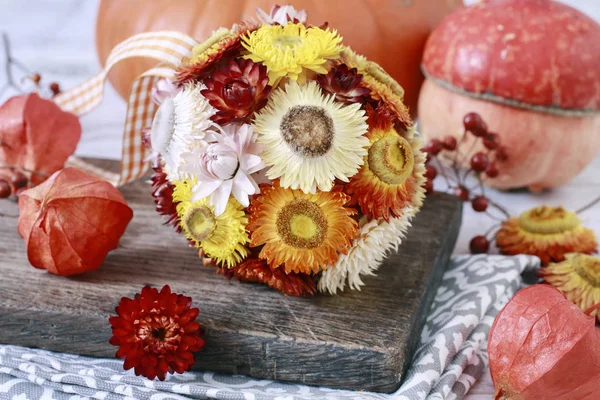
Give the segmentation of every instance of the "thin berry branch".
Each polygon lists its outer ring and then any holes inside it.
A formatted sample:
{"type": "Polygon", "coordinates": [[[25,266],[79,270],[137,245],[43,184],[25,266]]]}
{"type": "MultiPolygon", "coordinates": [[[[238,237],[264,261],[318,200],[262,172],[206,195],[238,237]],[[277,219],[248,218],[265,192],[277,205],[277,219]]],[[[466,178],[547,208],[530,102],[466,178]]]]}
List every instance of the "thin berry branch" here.
{"type": "Polygon", "coordinates": [[[21,172],[25,172],[30,174],[34,174],[43,177],[47,178],[50,176],[49,174],[25,168],[15,165],[0,165],[0,169],[17,170],[21,172]]]}
{"type": "Polygon", "coordinates": [[[13,215],[5,214],[0,212],[0,218],[15,218],[13,219],[19,218],[19,215],[13,215]]]}
{"type": "Polygon", "coordinates": [[[449,179],[446,175],[445,173],[445,169],[439,160],[436,158],[435,160],[438,168],[441,174],[445,180],[448,188],[449,189],[453,187],[449,179]]]}
{"type": "Polygon", "coordinates": [[[576,214],[579,214],[591,208],[600,202],[600,196],[596,198],[596,199],[584,206],[575,211],[576,214]]]}
{"type": "MultiPolygon", "coordinates": [[[[497,224],[492,225],[484,235],[486,238],[494,231],[499,229],[501,225],[497,223],[497,224]]],[[[494,234],[493,236],[495,236],[494,234]]]]}
{"type": "Polygon", "coordinates": [[[506,219],[510,219],[511,218],[511,214],[503,207],[497,203],[492,200],[488,199],[491,206],[496,208],[497,209],[504,215],[506,219]]]}
{"type": "MultiPolygon", "coordinates": [[[[12,57],[10,43],[7,33],[3,31],[2,38],[6,61],[5,66],[5,72],[7,80],[6,88],[12,88],[19,92],[23,91],[21,87],[15,80],[11,68],[13,64],[19,67],[24,67],[12,57]]],[[[8,89],[3,89],[4,91],[8,89]]]]}

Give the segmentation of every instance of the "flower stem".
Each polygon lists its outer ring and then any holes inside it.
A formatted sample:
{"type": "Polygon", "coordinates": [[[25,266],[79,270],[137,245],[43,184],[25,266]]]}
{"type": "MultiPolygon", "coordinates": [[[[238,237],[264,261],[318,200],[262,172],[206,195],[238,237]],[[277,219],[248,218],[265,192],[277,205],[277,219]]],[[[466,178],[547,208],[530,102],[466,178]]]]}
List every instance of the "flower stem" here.
{"type": "Polygon", "coordinates": [[[600,303],[597,304],[587,309],[584,313],[585,314],[589,316],[591,313],[600,308],[600,303]]]}
{"type": "Polygon", "coordinates": [[[595,205],[600,202],[600,196],[594,200],[586,205],[582,207],[575,212],[577,214],[579,214],[594,206],[595,205]]]}

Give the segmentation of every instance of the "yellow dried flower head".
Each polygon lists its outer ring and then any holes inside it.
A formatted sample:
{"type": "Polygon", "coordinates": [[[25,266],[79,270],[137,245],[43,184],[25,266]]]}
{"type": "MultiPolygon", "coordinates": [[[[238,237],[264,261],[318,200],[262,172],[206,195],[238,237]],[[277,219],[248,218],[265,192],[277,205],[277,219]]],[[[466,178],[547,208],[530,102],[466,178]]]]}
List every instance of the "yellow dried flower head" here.
{"type": "Polygon", "coordinates": [[[325,66],[327,61],[338,57],[342,47],[340,43],[342,39],[336,31],[324,30],[317,27],[307,27],[299,23],[290,23],[284,26],[278,25],[264,25],[260,28],[242,37],[242,44],[250,53],[244,57],[256,62],[261,62],[268,68],[269,82],[273,86],[280,78],[287,77],[302,84],[306,79],[306,69],[323,74],[327,73],[325,66]]]}
{"type": "Polygon", "coordinates": [[[214,259],[220,264],[229,268],[235,266],[249,255],[246,245],[249,241],[246,226],[248,220],[241,204],[231,197],[224,212],[220,216],[215,216],[213,207],[209,205],[209,199],[205,198],[195,202],[191,202],[193,182],[187,181],[176,181],[173,196],[174,201],[179,202],[177,210],[185,236],[199,248],[209,257],[214,259]]]}

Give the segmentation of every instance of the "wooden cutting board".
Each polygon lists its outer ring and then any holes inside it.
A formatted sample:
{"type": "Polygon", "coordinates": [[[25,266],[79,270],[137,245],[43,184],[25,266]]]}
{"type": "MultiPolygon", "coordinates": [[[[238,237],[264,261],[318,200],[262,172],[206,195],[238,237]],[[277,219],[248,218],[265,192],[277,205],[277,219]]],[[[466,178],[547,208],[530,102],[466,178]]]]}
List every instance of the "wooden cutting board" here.
{"type": "MultiPolygon", "coordinates": [[[[347,291],[338,296],[318,295],[312,298],[291,298],[262,285],[227,280],[212,268],[202,266],[195,251],[187,246],[185,239],[161,223],[161,217],[155,213],[148,183],[139,181],[121,188],[135,215],[118,248],[109,254],[103,266],[97,271],[70,278],[55,276],[29,266],[24,241],[17,235],[17,218],[0,217],[0,343],[99,357],[114,357],[116,348],[108,344],[111,331],[108,319],[122,296],[131,297],[146,284],[158,287],[169,284],[173,291],[191,296],[201,311],[199,321],[206,331],[206,347],[198,354],[196,368],[329,387],[390,393],[397,389],[410,362],[431,302],[457,237],[461,219],[461,204],[455,197],[437,194],[428,198],[398,252],[387,258],[377,276],[364,278],[366,285],[361,291],[347,291]]],[[[0,213],[17,216],[18,208],[14,201],[0,201],[0,213]]],[[[115,162],[103,161],[104,166],[117,167],[115,162]]]]}

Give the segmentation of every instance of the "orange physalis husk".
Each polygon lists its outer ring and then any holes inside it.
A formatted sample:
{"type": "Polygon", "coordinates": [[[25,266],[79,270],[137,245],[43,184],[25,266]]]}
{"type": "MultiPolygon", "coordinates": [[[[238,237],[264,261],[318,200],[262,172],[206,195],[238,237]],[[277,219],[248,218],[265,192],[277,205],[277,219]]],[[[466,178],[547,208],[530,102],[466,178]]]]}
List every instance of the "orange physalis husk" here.
{"type": "MultiPolygon", "coordinates": [[[[546,267],[541,269],[539,273],[546,283],[550,284],[560,290],[570,301],[579,306],[583,312],[596,304],[600,303],[600,257],[596,257],[584,254],[569,253],[565,255],[565,260],[559,263],[551,263],[546,267]]],[[[600,311],[596,310],[589,315],[594,315],[600,320],[600,311]]]]}
{"type": "Polygon", "coordinates": [[[393,217],[401,217],[405,208],[411,206],[419,207],[422,203],[424,196],[424,187],[425,155],[419,151],[422,146],[420,138],[414,137],[407,139],[403,137],[391,126],[391,121],[387,125],[376,119],[381,117],[370,115],[370,121],[376,124],[371,127],[367,135],[371,144],[363,165],[357,174],[351,178],[345,188],[347,193],[352,196],[352,204],[358,204],[365,215],[370,219],[377,219],[382,218],[388,221],[393,217]]]}
{"type": "Polygon", "coordinates": [[[534,285],[519,291],[497,316],[489,334],[488,350],[491,374],[495,389],[495,399],[534,400],[589,400],[596,399],[600,390],[600,330],[595,325],[595,318],[585,314],[565,297],[561,292],[549,285],[534,285]]]}
{"type": "Polygon", "coordinates": [[[247,229],[251,234],[251,247],[264,246],[260,252],[259,257],[267,260],[272,269],[283,266],[286,272],[309,273],[316,273],[330,265],[334,265],[341,253],[345,254],[358,233],[358,223],[351,217],[356,214],[356,210],[345,206],[351,198],[336,188],[330,192],[303,193],[303,191],[280,187],[276,180],[272,185],[261,184],[261,193],[255,196],[247,210],[250,214],[247,229]]]}
{"type": "Polygon", "coordinates": [[[218,272],[224,274],[229,278],[234,277],[241,281],[264,283],[273,288],[282,292],[286,295],[299,297],[315,295],[316,290],[315,282],[309,274],[289,272],[291,273],[286,273],[283,268],[271,268],[265,259],[250,258],[229,269],[219,269],[218,272]]]}
{"type": "Polygon", "coordinates": [[[38,186],[23,192],[19,197],[19,211],[18,232],[26,241],[29,262],[35,267],[59,275],[70,276],[99,268],[108,252],[116,248],[120,239],[133,216],[133,212],[119,191],[109,183],[72,168],[67,168],[57,172],[46,181],[38,186]]]}
{"type": "Polygon", "coordinates": [[[544,265],[550,262],[559,262],[565,260],[565,253],[581,253],[590,254],[595,252],[598,246],[597,240],[593,231],[582,226],[580,221],[576,214],[559,207],[540,206],[529,210],[516,217],[505,221],[496,236],[496,243],[501,253],[506,255],[527,254],[538,256],[544,265]]]}
{"type": "MultiPolygon", "coordinates": [[[[32,183],[37,184],[43,181],[45,177],[50,175],[63,167],[66,161],[74,152],[81,136],[81,127],[78,119],[75,115],[61,110],[54,102],[41,98],[35,93],[17,96],[10,99],[0,107],[0,160],[0,164],[16,166],[31,171],[39,172],[30,177],[32,183]]],[[[8,171],[0,170],[0,175],[8,171]]]]}

